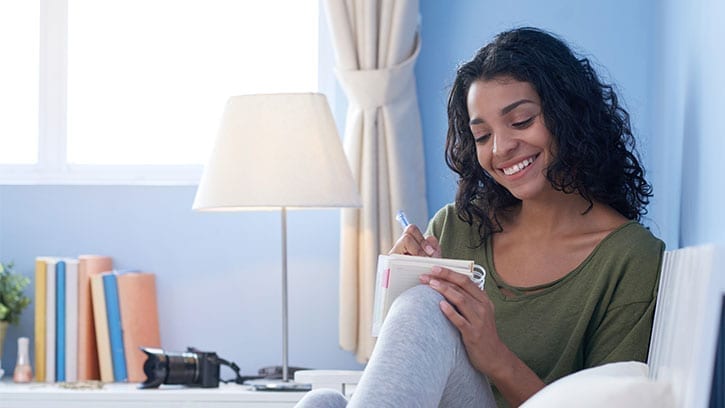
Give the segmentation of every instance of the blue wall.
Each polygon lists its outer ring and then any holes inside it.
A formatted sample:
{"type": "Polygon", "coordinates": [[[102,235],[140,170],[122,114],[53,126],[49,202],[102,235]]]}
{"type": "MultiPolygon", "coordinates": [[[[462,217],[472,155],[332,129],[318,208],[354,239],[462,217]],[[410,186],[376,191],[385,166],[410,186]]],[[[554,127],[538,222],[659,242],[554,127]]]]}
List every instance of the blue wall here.
{"type": "MultiPolygon", "coordinates": [[[[0,254],[3,260],[15,260],[19,269],[32,277],[33,259],[39,255],[77,256],[82,253],[112,254],[119,268],[139,268],[157,273],[163,346],[174,351],[189,345],[212,350],[237,362],[247,374],[264,365],[280,364],[279,221],[277,213],[243,213],[221,214],[194,213],[190,209],[195,187],[4,186],[0,188],[0,254]]],[[[537,25],[555,31],[598,58],[622,89],[639,128],[646,129],[647,83],[652,24],[647,2],[589,2],[567,1],[541,3],[531,0],[512,3],[423,0],[421,4],[423,48],[417,66],[417,82],[424,132],[430,212],[452,200],[455,183],[443,161],[446,92],[458,62],[468,58],[497,32],[518,25],[537,25]]],[[[326,368],[359,368],[351,354],[339,350],[337,343],[338,281],[338,210],[291,212],[289,222],[290,308],[290,364],[326,368]]],[[[11,328],[2,366],[13,369],[18,335],[32,336],[32,306],[22,317],[21,326],[11,328]]],[[[330,90],[330,100],[340,122],[345,103],[338,87],[328,81],[320,85],[330,90]]],[[[330,60],[329,43],[323,43],[323,58],[330,60]]]]}
{"type": "MultiPolygon", "coordinates": [[[[496,33],[515,26],[535,25],[559,34],[606,69],[599,70],[618,86],[641,142],[640,149],[653,176],[656,197],[649,222],[654,232],[666,239],[669,247],[712,240],[724,242],[725,220],[717,211],[725,192],[719,174],[725,173],[725,161],[718,159],[723,131],[717,93],[721,88],[725,62],[717,42],[725,33],[714,23],[724,8],[709,0],[696,0],[700,15],[684,4],[651,0],[586,2],[571,0],[547,1],[524,0],[512,2],[420,0],[423,48],[416,69],[418,93],[423,124],[429,208],[431,214],[454,197],[455,181],[443,161],[446,95],[458,63],[467,59],[496,33]],[[678,122],[680,134],[695,132],[704,136],[688,146],[684,181],[670,165],[682,159],[683,143],[672,145],[663,129],[678,122]],[[687,221],[698,224],[685,227],[684,239],[680,242],[681,182],[699,200],[687,221]],[[693,81],[689,119],[667,120],[672,114],[682,115],[684,102],[668,98],[685,94],[688,81],[693,81]],[[704,66],[685,76],[676,64],[704,66]],[[697,28],[702,15],[709,16],[707,28],[685,35],[697,28]],[[716,14],[701,11],[714,6],[716,14]]],[[[95,252],[114,256],[117,266],[157,272],[163,346],[177,351],[188,345],[214,350],[240,364],[246,374],[261,366],[280,363],[279,214],[260,212],[218,214],[194,213],[190,209],[196,187],[4,186],[0,188],[0,260],[15,260],[20,270],[32,277],[33,259],[39,255],[76,255],[95,252]]],[[[339,210],[313,210],[289,214],[290,316],[290,364],[324,368],[359,368],[352,355],[339,350],[337,343],[339,210]]],[[[11,327],[3,361],[6,371],[14,366],[16,349],[12,342],[20,335],[32,336],[32,305],[18,327],[11,327]]],[[[330,99],[341,123],[345,97],[332,94],[330,99]]]]}
{"type": "Polygon", "coordinates": [[[658,41],[655,65],[661,68],[654,72],[654,110],[658,117],[653,121],[656,135],[651,144],[655,182],[665,193],[657,197],[653,207],[653,217],[662,224],[665,238],[670,246],[687,246],[708,243],[725,244],[725,219],[722,215],[722,204],[725,200],[725,183],[721,177],[725,172],[725,162],[722,158],[722,152],[725,147],[725,123],[722,119],[722,94],[725,89],[725,50],[722,45],[725,29],[722,22],[725,17],[725,3],[715,0],[697,0],[685,3],[669,0],[660,5],[657,31],[658,41]]]}
{"type": "MultiPolygon", "coordinates": [[[[156,273],[162,341],[162,345],[169,350],[183,350],[187,346],[216,351],[223,357],[233,360],[249,375],[262,366],[281,364],[280,212],[197,213],[190,210],[196,187],[52,186],[2,186],[0,190],[2,260],[15,260],[18,270],[32,277],[35,256],[77,256],[88,252],[114,256],[115,267],[139,269],[156,273]]],[[[323,368],[359,368],[352,355],[340,350],[337,344],[339,210],[302,210],[288,212],[290,344],[290,365],[323,368]]],[[[7,370],[14,367],[16,356],[16,337],[33,335],[33,305],[23,315],[19,326],[10,328],[2,365],[7,370]]],[[[231,370],[222,377],[232,377],[231,370]]]]}
{"type": "Polygon", "coordinates": [[[427,170],[428,204],[431,215],[444,204],[453,201],[455,192],[455,178],[444,162],[444,144],[447,125],[445,111],[447,93],[454,78],[456,66],[472,57],[477,50],[491,40],[496,33],[518,26],[535,26],[549,30],[563,37],[574,47],[602,67],[599,72],[617,85],[633,118],[633,124],[641,141],[642,153],[646,155],[646,140],[650,133],[650,79],[654,23],[653,11],[654,1],[633,1],[623,0],[594,2],[573,0],[546,1],[522,0],[505,2],[470,0],[451,1],[421,0],[422,26],[422,50],[416,67],[417,83],[423,127],[427,170]]]}
{"type": "Polygon", "coordinates": [[[432,215],[442,205],[453,200],[456,181],[442,160],[446,127],[445,108],[446,98],[457,64],[468,59],[497,33],[516,26],[529,25],[538,26],[559,34],[578,50],[600,64],[599,72],[616,84],[630,113],[649,181],[654,186],[654,197],[644,222],[667,243],[669,249],[712,242],[725,244],[725,218],[721,214],[721,203],[725,201],[725,184],[720,176],[725,173],[725,163],[722,159],[725,122],[721,120],[722,92],[725,87],[725,53],[721,40],[725,35],[725,4],[717,0],[696,0],[691,2],[642,0],[633,2],[625,0],[590,2],[567,0],[540,2],[533,0],[502,2],[467,0],[448,2],[421,0],[423,47],[416,69],[426,155],[429,209],[432,215]]]}

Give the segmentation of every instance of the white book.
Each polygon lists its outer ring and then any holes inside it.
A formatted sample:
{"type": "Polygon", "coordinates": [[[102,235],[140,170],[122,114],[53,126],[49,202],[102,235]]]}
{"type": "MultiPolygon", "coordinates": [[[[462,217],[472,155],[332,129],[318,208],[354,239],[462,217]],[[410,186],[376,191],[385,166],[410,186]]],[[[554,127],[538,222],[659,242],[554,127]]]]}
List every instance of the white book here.
{"type": "Polygon", "coordinates": [[[46,382],[55,382],[56,342],[56,269],[57,259],[53,258],[45,258],[46,266],[46,357],[46,382]]]}
{"type": "Polygon", "coordinates": [[[486,272],[481,266],[477,265],[471,260],[466,260],[412,256],[406,255],[393,254],[389,255],[379,255],[378,259],[373,310],[372,335],[377,337],[390,307],[395,299],[404,291],[420,283],[419,275],[430,273],[433,266],[440,266],[465,275],[478,284],[483,288],[486,272]]]}
{"type": "Polygon", "coordinates": [[[65,274],[65,299],[66,305],[65,328],[66,337],[65,346],[65,381],[70,382],[77,381],[78,377],[78,259],[64,259],[66,265],[65,274]]]}

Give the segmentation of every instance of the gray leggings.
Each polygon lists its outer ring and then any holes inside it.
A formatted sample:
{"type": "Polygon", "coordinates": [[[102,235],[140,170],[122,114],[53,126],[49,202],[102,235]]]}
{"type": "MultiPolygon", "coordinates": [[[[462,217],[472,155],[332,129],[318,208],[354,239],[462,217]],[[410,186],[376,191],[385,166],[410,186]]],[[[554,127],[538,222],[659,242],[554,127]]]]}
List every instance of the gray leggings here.
{"type": "Polygon", "coordinates": [[[486,377],[474,369],[470,364],[458,331],[447,319],[439,309],[440,294],[425,285],[419,285],[403,293],[393,304],[385,321],[373,353],[349,403],[338,391],[321,389],[310,392],[297,404],[297,408],[381,407],[496,407],[491,388],[486,377]]]}

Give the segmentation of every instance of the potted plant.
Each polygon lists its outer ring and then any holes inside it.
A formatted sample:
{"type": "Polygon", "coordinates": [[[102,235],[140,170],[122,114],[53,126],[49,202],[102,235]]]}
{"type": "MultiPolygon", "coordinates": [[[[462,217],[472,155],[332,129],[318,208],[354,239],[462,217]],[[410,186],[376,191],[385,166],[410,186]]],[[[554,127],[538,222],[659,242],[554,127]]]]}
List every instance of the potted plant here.
{"type": "Polygon", "coordinates": [[[7,329],[9,324],[17,324],[22,312],[30,303],[30,298],[25,295],[24,290],[30,283],[30,279],[14,271],[14,262],[6,263],[0,262],[0,357],[2,356],[3,346],[7,329]]]}

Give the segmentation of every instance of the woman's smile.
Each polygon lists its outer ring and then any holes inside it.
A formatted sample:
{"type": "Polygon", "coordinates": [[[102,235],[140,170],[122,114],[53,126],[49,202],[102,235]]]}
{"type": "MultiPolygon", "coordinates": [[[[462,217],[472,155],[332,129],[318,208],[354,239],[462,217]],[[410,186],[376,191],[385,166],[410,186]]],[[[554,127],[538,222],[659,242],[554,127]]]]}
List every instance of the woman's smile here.
{"type": "Polygon", "coordinates": [[[511,166],[501,168],[500,170],[507,176],[511,176],[515,175],[519,173],[523,170],[527,168],[535,161],[538,156],[538,154],[527,158],[522,161],[511,166]]]}

